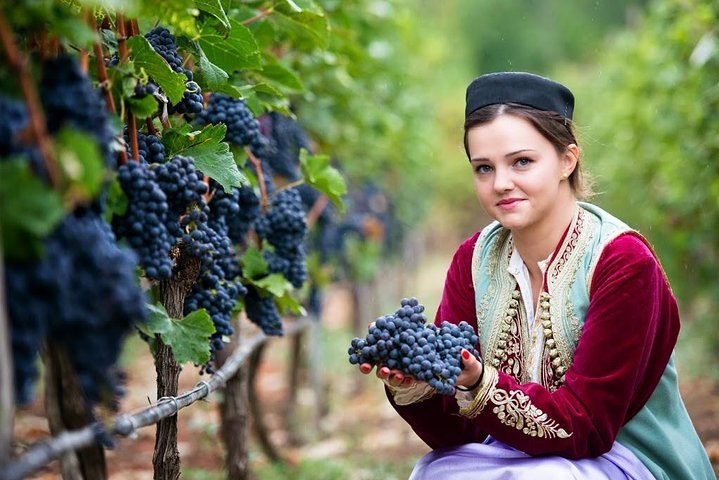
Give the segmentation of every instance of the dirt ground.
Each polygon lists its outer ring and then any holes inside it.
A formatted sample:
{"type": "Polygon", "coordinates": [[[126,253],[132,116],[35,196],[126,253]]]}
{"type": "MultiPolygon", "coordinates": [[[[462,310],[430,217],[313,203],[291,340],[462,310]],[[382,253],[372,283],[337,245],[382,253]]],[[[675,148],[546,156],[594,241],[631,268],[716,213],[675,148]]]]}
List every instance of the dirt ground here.
{"type": "MultiPolygon", "coordinates": [[[[406,478],[414,462],[429,450],[396,414],[385,400],[382,389],[376,379],[363,376],[346,364],[344,354],[351,335],[348,325],[346,302],[350,301],[346,290],[336,289],[328,301],[323,332],[324,370],[321,375],[327,412],[318,420],[317,397],[305,378],[297,396],[297,414],[289,425],[284,414],[287,408],[288,360],[289,342],[285,339],[271,341],[258,374],[258,392],[272,440],[289,464],[298,464],[304,461],[337,461],[360,465],[370,463],[374,465],[387,464],[393,473],[381,478],[406,478]]],[[[223,453],[218,431],[220,420],[217,398],[214,394],[209,399],[182,410],[179,415],[179,446],[183,468],[183,478],[198,480],[222,478],[223,453]]],[[[682,382],[682,391],[688,409],[716,469],[719,474],[719,386],[706,380],[694,379],[682,382]]],[[[107,452],[107,461],[111,480],[143,480],[152,478],[152,458],[155,430],[153,426],[140,429],[136,437],[119,440],[117,448],[107,452]]],[[[128,347],[128,396],[122,403],[121,410],[127,412],[144,407],[154,399],[155,375],[151,356],[142,342],[132,342],[128,347]]],[[[42,402],[40,398],[33,405],[18,412],[15,433],[19,448],[48,436],[48,426],[43,414],[42,402]]],[[[182,370],[180,391],[191,389],[200,378],[195,368],[189,367],[182,370]]],[[[251,444],[250,459],[253,469],[262,469],[268,460],[254,439],[251,444]]],[[[59,478],[57,462],[30,478],[43,480],[59,478]]],[[[364,477],[355,474],[350,478],[374,478],[370,475],[364,477]]]]}

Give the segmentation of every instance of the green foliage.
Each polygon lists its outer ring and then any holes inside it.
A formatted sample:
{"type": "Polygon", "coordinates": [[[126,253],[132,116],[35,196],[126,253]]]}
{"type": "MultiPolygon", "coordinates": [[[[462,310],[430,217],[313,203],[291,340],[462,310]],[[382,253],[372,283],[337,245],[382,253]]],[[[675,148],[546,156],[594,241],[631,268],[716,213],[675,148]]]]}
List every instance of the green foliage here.
{"type": "Polygon", "coordinates": [[[128,38],[127,43],[136,73],[139,74],[145,73],[153,78],[167,96],[171,102],[176,103],[181,99],[185,90],[185,77],[183,74],[174,72],[166,61],[155,51],[147,40],[143,36],[138,35],[128,38]]]}
{"type": "Polygon", "coordinates": [[[179,364],[191,362],[195,364],[203,365],[210,360],[210,347],[208,339],[216,331],[208,313],[203,309],[192,312],[181,319],[171,319],[165,309],[161,304],[147,306],[151,316],[146,323],[138,324],[138,328],[149,337],[154,351],[152,344],[156,334],[160,336],[162,342],[171,347],[174,357],[179,364]]]}
{"type": "Polygon", "coordinates": [[[302,149],[300,153],[300,162],[301,168],[305,181],[309,184],[325,194],[338,208],[342,212],[345,210],[341,199],[341,196],[347,193],[347,188],[344,180],[338,170],[337,170],[330,165],[330,158],[326,155],[309,155],[306,150],[302,149]]]}
{"type": "MultiPolygon", "coordinates": [[[[719,283],[716,272],[719,267],[719,163],[715,160],[719,155],[719,97],[719,52],[717,48],[716,26],[719,21],[719,4],[697,0],[664,0],[655,3],[639,27],[618,37],[599,61],[598,74],[581,80],[577,93],[591,140],[585,147],[591,168],[597,175],[601,192],[600,203],[643,233],[654,246],[685,312],[698,317],[700,324],[713,325],[713,314],[719,307],[719,283]]],[[[716,328],[710,326],[706,331],[719,348],[719,338],[716,328]]]]}
{"type": "Polygon", "coordinates": [[[208,125],[199,131],[187,124],[178,128],[166,130],[163,135],[163,143],[169,156],[181,155],[193,158],[196,168],[220,183],[224,190],[228,191],[233,187],[239,187],[250,182],[238,168],[233,155],[228,144],[223,141],[227,127],[223,124],[213,125],[208,125]]]}
{"type": "Polygon", "coordinates": [[[470,57],[475,74],[493,71],[512,70],[529,71],[548,74],[560,62],[584,60],[598,51],[598,47],[608,30],[623,26],[643,5],[648,4],[647,0],[606,0],[599,2],[595,0],[576,0],[569,2],[562,0],[545,0],[540,2],[531,0],[508,0],[500,2],[489,0],[454,0],[453,5],[463,14],[457,16],[460,35],[470,51],[470,57]]]}
{"type": "Polygon", "coordinates": [[[65,190],[62,195],[72,204],[85,203],[96,197],[99,193],[105,177],[105,165],[96,141],[84,133],[64,127],[57,135],[54,143],[56,160],[61,168],[65,190]]]}
{"type": "Polygon", "coordinates": [[[433,88],[427,74],[429,68],[425,52],[429,38],[416,21],[417,11],[412,5],[400,1],[368,2],[353,0],[340,2],[326,0],[319,2],[327,13],[331,28],[327,52],[312,56],[289,53],[285,58],[304,81],[306,93],[293,99],[297,115],[324,152],[330,152],[351,184],[374,183],[389,195],[403,221],[410,224],[423,216],[431,196],[421,194],[430,190],[431,178],[430,158],[437,137],[433,131],[433,88]]]}
{"type": "Polygon", "coordinates": [[[44,184],[29,171],[27,164],[23,161],[8,161],[0,162],[0,232],[2,236],[3,253],[7,258],[18,259],[25,259],[38,255],[41,249],[40,240],[49,234],[63,217],[65,212],[61,198],[55,191],[48,190],[44,184]]]}

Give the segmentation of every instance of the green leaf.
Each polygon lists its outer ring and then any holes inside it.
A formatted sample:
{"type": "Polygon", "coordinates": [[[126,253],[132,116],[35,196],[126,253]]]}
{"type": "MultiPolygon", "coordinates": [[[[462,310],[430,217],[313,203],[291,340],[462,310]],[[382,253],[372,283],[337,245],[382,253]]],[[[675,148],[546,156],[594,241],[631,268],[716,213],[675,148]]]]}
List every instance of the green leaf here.
{"type": "Polygon", "coordinates": [[[113,216],[123,216],[126,212],[128,205],[128,200],[120,184],[116,173],[115,173],[112,180],[108,184],[108,195],[104,215],[105,219],[109,224],[113,216]]]}
{"type": "Polygon", "coordinates": [[[148,304],[146,306],[149,312],[149,316],[146,322],[137,324],[138,329],[143,333],[149,336],[154,337],[155,334],[166,334],[172,327],[170,318],[164,306],[160,304],[148,304]]]}
{"type": "Polygon", "coordinates": [[[344,207],[341,196],[347,193],[347,189],[344,179],[337,169],[330,165],[330,157],[326,155],[309,155],[307,151],[302,149],[300,153],[300,165],[306,182],[326,195],[338,208],[342,212],[344,212],[344,207]]]}
{"type": "Polygon", "coordinates": [[[65,38],[76,47],[86,48],[90,48],[95,40],[97,33],[84,22],[80,16],[74,18],[68,17],[60,19],[55,18],[51,19],[52,25],[48,28],[56,34],[65,38]]]}
{"type": "Polygon", "coordinates": [[[219,0],[193,0],[198,9],[209,13],[219,20],[227,31],[231,28],[230,22],[219,0]]]}
{"type": "Polygon", "coordinates": [[[131,110],[137,118],[141,120],[152,116],[158,111],[158,104],[154,97],[150,95],[144,96],[146,97],[138,98],[132,96],[127,99],[131,110]]]}
{"type": "Polygon", "coordinates": [[[277,22],[281,30],[298,40],[303,40],[309,42],[310,46],[315,46],[323,49],[327,48],[329,40],[329,23],[323,11],[312,1],[290,0],[284,0],[277,5],[275,9],[277,22]]]}
{"type": "Polygon", "coordinates": [[[183,364],[187,362],[191,362],[197,364],[206,364],[210,359],[210,353],[209,338],[216,330],[209,314],[203,309],[192,312],[187,315],[181,320],[172,320],[172,328],[167,334],[161,335],[163,342],[171,346],[174,356],[178,363],[183,364]]]}
{"type": "Polygon", "coordinates": [[[137,35],[130,37],[127,41],[127,45],[131,52],[130,54],[137,73],[142,73],[137,70],[143,69],[160,87],[172,103],[178,103],[183,96],[185,89],[185,82],[186,78],[184,74],[174,72],[166,61],[154,50],[150,44],[143,36],[137,35]]]}
{"type": "Polygon", "coordinates": [[[280,274],[271,274],[257,280],[251,280],[252,284],[270,293],[276,297],[280,297],[291,291],[293,288],[290,282],[285,277],[280,274]]]}
{"type": "Polygon", "coordinates": [[[163,143],[167,150],[168,156],[182,155],[193,158],[196,168],[220,183],[225,191],[229,191],[233,187],[238,187],[250,182],[239,170],[227,143],[222,141],[226,131],[226,126],[222,124],[209,125],[200,131],[191,131],[191,127],[187,124],[179,128],[166,131],[163,137],[163,143]]]}
{"type": "Polygon", "coordinates": [[[270,82],[287,88],[295,92],[299,92],[304,90],[304,86],[296,73],[289,68],[283,65],[273,57],[269,55],[265,55],[264,59],[265,63],[260,74],[263,77],[270,82]]]}
{"type": "Polygon", "coordinates": [[[262,65],[258,45],[249,29],[235,20],[230,20],[231,30],[227,36],[219,33],[212,22],[206,22],[201,29],[199,41],[200,46],[210,61],[228,73],[246,69],[260,69],[262,65]]]}
{"type": "Polygon", "coordinates": [[[60,195],[31,174],[27,161],[6,159],[0,162],[0,230],[4,252],[8,259],[29,259],[38,255],[41,249],[41,240],[51,232],[63,217],[65,213],[60,195]]]}
{"type": "Polygon", "coordinates": [[[208,313],[203,309],[192,312],[185,316],[182,320],[172,319],[162,305],[148,305],[150,315],[147,322],[139,324],[138,327],[142,332],[151,337],[159,334],[162,342],[171,347],[176,361],[180,364],[191,362],[197,364],[207,363],[210,359],[210,353],[209,338],[216,330],[208,313]]]}
{"type": "Polygon", "coordinates": [[[275,297],[275,302],[279,308],[280,312],[284,314],[289,313],[296,315],[306,316],[307,314],[306,310],[299,302],[299,301],[288,293],[286,293],[279,297],[275,297]]]}
{"type": "Polygon", "coordinates": [[[55,156],[66,181],[63,186],[65,190],[63,193],[72,203],[89,201],[98,194],[102,185],[104,172],[104,162],[97,143],[94,139],[85,133],[67,128],[63,128],[56,137],[55,146],[55,156]]]}
{"type": "Polygon", "coordinates": [[[216,92],[218,88],[228,83],[229,76],[226,72],[211,62],[207,57],[203,50],[198,46],[197,50],[198,62],[195,76],[198,82],[208,90],[216,92]]]}
{"type": "Polygon", "coordinates": [[[260,277],[268,272],[268,266],[260,251],[253,247],[249,247],[240,260],[242,267],[244,276],[251,279],[260,277]]]}

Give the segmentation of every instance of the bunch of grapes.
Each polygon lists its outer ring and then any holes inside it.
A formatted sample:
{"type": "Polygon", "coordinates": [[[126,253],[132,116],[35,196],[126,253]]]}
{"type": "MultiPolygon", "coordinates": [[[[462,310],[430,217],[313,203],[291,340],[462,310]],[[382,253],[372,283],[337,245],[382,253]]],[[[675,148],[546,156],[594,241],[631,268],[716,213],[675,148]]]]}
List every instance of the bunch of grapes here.
{"type": "Polygon", "coordinates": [[[45,114],[48,130],[51,134],[55,134],[65,125],[78,129],[92,136],[98,144],[108,167],[115,168],[116,158],[110,148],[114,141],[115,133],[110,124],[105,102],[100,91],[93,88],[90,80],[82,70],[76,58],[69,55],[62,55],[58,57],[46,60],[43,66],[43,73],[40,85],[40,94],[45,114]]]}
{"type": "Polygon", "coordinates": [[[155,176],[159,187],[166,194],[171,218],[175,221],[186,212],[190,206],[204,204],[203,196],[208,190],[207,184],[203,180],[203,174],[195,168],[193,158],[177,155],[169,161],[154,168],[155,176]]]}
{"type": "Polygon", "coordinates": [[[272,295],[268,294],[264,296],[252,287],[250,287],[245,297],[245,309],[248,319],[260,327],[266,335],[275,336],[279,336],[283,335],[283,328],[280,315],[272,295]]]}
{"type": "Polygon", "coordinates": [[[197,116],[197,120],[202,124],[211,124],[224,123],[227,128],[225,138],[227,142],[240,146],[248,146],[257,155],[264,158],[267,140],[260,132],[258,122],[243,100],[233,99],[225,94],[211,93],[206,109],[197,116]]]}
{"type": "Polygon", "coordinates": [[[24,103],[6,97],[0,96],[0,161],[8,159],[12,157],[24,157],[26,161],[30,164],[32,170],[42,177],[45,177],[44,165],[39,150],[33,146],[27,145],[21,141],[22,133],[28,126],[29,120],[27,110],[24,103]]]}
{"type": "Polygon", "coordinates": [[[28,115],[24,103],[4,96],[0,96],[0,157],[3,157],[15,154],[22,146],[19,139],[20,134],[28,125],[28,115]]]}
{"type": "Polygon", "coordinates": [[[16,390],[19,403],[25,403],[31,399],[33,382],[37,377],[36,363],[38,347],[46,340],[64,346],[77,373],[80,385],[90,404],[122,394],[119,375],[115,368],[121,349],[124,335],[130,331],[135,323],[146,319],[145,298],[135,278],[136,258],[132,252],[119,248],[109,226],[92,210],[82,210],[68,215],[44,242],[44,256],[39,260],[28,262],[8,262],[6,273],[7,294],[14,359],[16,390]]]}
{"type": "MultiPolygon", "coordinates": [[[[181,223],[184,234],[183,240],[185,247],[190,254],[197,256],[201,259],[200,277],[185,300],[184,308],[186,313],[202,308],[207,310],[215,326],[216,330],[211,339],[211,352],[214,360],[214,352],[223,348],[222,337],[232,335],[233,331],[231,324],[232,314],[238,298],[245,295],[247,291],[239,280],[241,272],[223,217],[212,217],[210,209],[201,201],[189,214],[182,218],[181,223]]],[[[205,369],[211,373],[213,367],[206,364],[205,369]]]]}
{"type": "Polygon", "coordinates": [[[233,187],[230,192],[225,191],[218,183],[212,180],[210,184],[213,191],[212,199],[209,204],[212,218],[223,218],[227,229],[227,233],[232,242],[243,246],[246,242],[246,235],[253,227],[256,220],[260,215],[260,200],[251,186],[233,187]]]}
{"type": "Polygon", "coordinates": [[[155,173],[147,164],[131,161],[118,168],[118,180],[128,200],[127,212],[122,216],[113,218],[113,229],[119,238],[126,238],[132,248],[138,255],[146,276],[151,279],[163,279],[170,278],[172,273],[172,261],[169,255],[172,247],[176,241],[175,234],[167,229],[171,222],[169,218],[169,207],[166,195],[158,185],[155,173]]]}
{"type": "Polygon", "coordinates": [[[276,262],[270,256],[270,272],[275,273],[281,273],[297,288],[301,287],[303,283],[307,280],[306,257],[304,245],[308,230],[306,216],[299,193],[294,188],[277,192],[273,197],[270,208],[267,213],[256,221],[255,229],[259,237],[267,240],[274,249],[274,255],[284,259],[288,262],[276,262]],[[280,270],[272,270],[276,268],[285,267],[280,270]]]}
{"type": "Polygon", "coordinates": [[[384,365],[391,369],[397,369],[418,380],[427,382],[441,394],[454,394],[456,380],[461,371],[461,350],[465,349],[479,359],[479,354],[475,347],[479,339],[473,329],[467,322],[461,322],[457,325],[445,321],[438,327],[432,324],[426,325],[427,317],[423,314],[424,306],[419,304],[416,298],[402,299],[400,308],[392,314],[377,318],[365,338],[354,338],[348,351],[350,364],[384,365]]]}
{"type": "Polygon", "coordinates": [[[265,151],[264,159],[266,159],[273,171],[289,180],[298,180],[301,176],[299,159],[301,148],[311,152],[311,146],[308,136],[296,120],[276,112],[272,112],[262,117],[268,125],[268,146],[265,151]]]}
{"type": "MultiPolygon", "coordinates": [[[[139,131],[137,132],[138,144],[138,148],[139,160],[142,162],[160,164],[165,163],[166,160],[165,155],[166,153],[164,145],[158,136],[151,134],[145,134],[139,131]]],[[[125,146],[129,156],[131,153],[130,142],[128,132],[124,131],[125,146]]]]}
{"type": "Polygon", "coordinates": [[[159,26],[154,28],[149,32],[145,36],[155,51],[161,55],[175,72],[185,74],[187,79],[183,98],[175,105],[170,104],[168,109],[169,113],[192,114],[199,114],[203,109],[203,101],[201,89],[197,83],[193,81],[194,77],[192,71],[183,67],[183,58],[178,54],[174,37],[166,27],[159,26]]]}

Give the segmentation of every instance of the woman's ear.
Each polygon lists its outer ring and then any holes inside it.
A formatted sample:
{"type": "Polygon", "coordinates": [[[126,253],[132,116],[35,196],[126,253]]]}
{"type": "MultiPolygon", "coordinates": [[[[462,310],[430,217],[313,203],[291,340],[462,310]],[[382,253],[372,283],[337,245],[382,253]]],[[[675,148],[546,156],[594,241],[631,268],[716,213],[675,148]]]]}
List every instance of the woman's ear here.
{"type": "Polygon", "coordinates": [[[561,159],[562,163],[562,174],[563,178],[568,178],[573,172],[576,168],[578,163],[581,152],[579,148],[576,144],[569,144],[566,148],[562,155],[561,159]]]}

